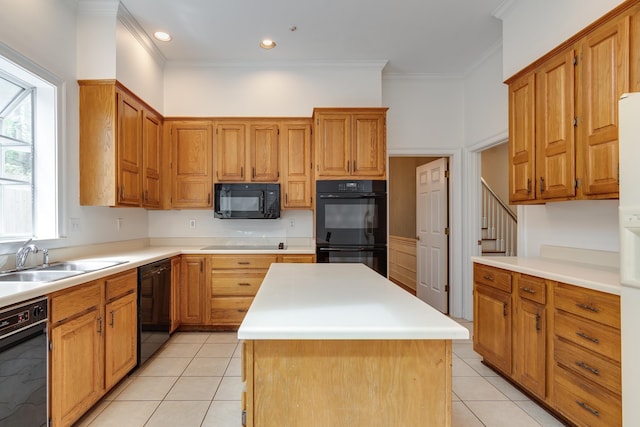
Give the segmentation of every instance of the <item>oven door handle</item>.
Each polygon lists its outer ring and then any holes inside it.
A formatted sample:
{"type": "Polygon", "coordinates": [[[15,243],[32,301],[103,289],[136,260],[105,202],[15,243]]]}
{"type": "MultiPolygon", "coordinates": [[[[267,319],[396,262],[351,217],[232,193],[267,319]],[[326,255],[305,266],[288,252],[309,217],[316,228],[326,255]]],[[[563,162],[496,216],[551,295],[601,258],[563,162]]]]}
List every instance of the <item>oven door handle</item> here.
{"type": "Polygon", "coordinates": [[[322,194],[318,195],[318,199],[380,199],[385,197],[385,195],[373,193],[356,193],[358,194],[350,193],[346,193],[344,194],[322,194]]]}

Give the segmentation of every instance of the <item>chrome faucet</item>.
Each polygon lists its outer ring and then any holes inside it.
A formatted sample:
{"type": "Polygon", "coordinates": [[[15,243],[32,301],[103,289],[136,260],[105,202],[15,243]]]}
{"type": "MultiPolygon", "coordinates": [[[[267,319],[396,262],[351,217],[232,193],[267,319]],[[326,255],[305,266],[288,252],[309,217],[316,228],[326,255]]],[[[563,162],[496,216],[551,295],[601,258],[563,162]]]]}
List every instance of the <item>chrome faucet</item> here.
{"type": "Polygon", "coordinates": [[[43,255],[43,266],[48,266],[48,250],[38,248],[35,244],[31,243],[33,239],[30,239],[22,245],[18,250],[16,254],[16,269],[19,270],[23,269],[27,259],[29,252],[37,253],[42,251],[43,255]]]}

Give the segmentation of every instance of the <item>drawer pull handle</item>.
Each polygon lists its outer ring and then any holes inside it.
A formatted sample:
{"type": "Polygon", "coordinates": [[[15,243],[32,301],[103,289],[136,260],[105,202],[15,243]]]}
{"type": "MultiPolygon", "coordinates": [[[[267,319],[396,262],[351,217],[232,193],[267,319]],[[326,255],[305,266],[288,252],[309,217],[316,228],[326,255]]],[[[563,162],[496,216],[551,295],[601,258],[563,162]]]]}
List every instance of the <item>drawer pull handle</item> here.
{"type": "Polygon", "coordinates": [[[238,285],[241,286],[251,286],[251,284],[246,282],[239,282],[238,285]]]}
{"type": "Polygon", "coordinates": [[[250,262],[244,261],[238,261],[238,264],[241,265],[250,265],[250,262]]]}
{"type": "Polygon", "coordinates": [[[522,290],[524,292],[531,294],[535,294],[536,292],[535,290],[527,287],[521,287],[520,290],[522,290]]]}
{"type": "Polygon", "coordinates": [[[576,361],[576,365],[596,375],[599,375],[599,370],[588,365],[581,361],[580,362],[576,361]]]}
{"type": "Polygon", "coordinates": [[[590,412],[594,415],[599,417],[600,415],[599,411],[595,409],[590,407],[587,403],[579,401],[576,401],[577,404],[584,409],[590,412]]]}
{"type": "Polygon", "coordinates": [[[591,337],[587,335],[582,332],[576,332],[576,336],[577,335],[580,337],[590,341],[594,343],[599,344],[599,339],[591,337]]]}
{"type": "Polygon", "coordinates": [[[589,305],[581,303],[576,303],[576,306],[582,309],[590,311],[596,313],[598,313],[600,310],[596,307],[589,305]]]}
{"type": "Polygon", "coordinates": [[[242,313],[246,313],[247,311],[247,309],[237,309],[238,312],[242,313]]]}
{"type": "Polygon", "coordinates": [[[486,280],[490,281],[494,281],[494,279],[492,275],[485,275],[482,277],[486,280]]]}

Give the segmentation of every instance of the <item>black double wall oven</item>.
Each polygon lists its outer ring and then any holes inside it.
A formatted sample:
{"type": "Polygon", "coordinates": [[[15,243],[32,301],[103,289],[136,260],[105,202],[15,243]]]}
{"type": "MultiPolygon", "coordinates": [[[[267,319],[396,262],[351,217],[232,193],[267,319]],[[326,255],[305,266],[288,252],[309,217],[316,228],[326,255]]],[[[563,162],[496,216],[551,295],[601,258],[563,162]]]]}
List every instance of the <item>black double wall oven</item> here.
{"type": "Polygon", "coordinates": [[[363,263],[382,275],[387,277],[387,203],[386,180],[318,180],[316,184],[316,250],[317,262],[334,263],[363,263]]]}

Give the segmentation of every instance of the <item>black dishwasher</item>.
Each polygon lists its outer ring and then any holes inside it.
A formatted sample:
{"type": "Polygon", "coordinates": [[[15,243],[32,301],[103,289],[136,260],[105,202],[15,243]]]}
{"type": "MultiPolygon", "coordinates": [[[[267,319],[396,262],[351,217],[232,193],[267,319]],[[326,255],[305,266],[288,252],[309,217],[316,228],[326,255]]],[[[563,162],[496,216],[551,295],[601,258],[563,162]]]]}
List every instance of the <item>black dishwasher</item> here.
{"type": "Polygon", "coordinates": [[[169,259],[164,259],[150,264],[145,265],[138,268],[138,323],[139,327],[138,336],[138,366],[142,365],[150,357],[169,339],[171,322],[170,316],[171,274],[171,263],[169,259]]]}

